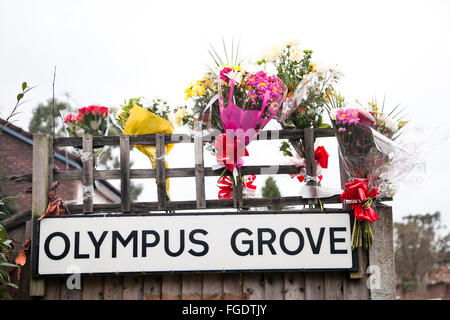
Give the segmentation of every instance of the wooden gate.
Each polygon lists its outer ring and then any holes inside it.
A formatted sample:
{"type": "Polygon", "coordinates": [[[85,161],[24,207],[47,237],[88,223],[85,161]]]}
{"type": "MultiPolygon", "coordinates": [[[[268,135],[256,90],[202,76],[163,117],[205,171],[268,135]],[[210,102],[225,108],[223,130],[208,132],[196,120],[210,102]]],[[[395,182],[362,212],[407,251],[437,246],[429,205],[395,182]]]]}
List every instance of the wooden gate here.
{"type": "MultiPolygon", "coordinates": [[[[32,217],[41,216],[46,210],[48,188],[53,181],[81,180],[85,194],[83,203],[69,205],[70,214],[115,213],[148,213],[160,211],[195,209],[198,213],[203,209],[266,207],[270,205],[317,205],[317,199],[306,199],[301,197],[261,198],[243,198],[241,186],[235,187],[233,199],[205,200],[205,176],[219,176],[222,171],[203,166],[203,143],[215,140],[213,136],[203,136],[198,128],[193,135],[174,134],[170,135],[158,134],[154,135],[93,137],[87,135],[82,137],[56,138],[42,134],[35,134],[33,144],[33,186],[32,217]],[[195,153],[195,168],[165,168],[165,143],[194,143],[195,153]],[[172,177],[196,177],[196,201],[167,201],[165,194],[165,179],[172,177]],[[83,171],[53,171],[53,149],[69,146],[83,148],[83,171]],[[90,194],[95,179],[121,179],[121,203],[95,204],[90,194]],[[107,145],[120,145],[120,170],[95,170],[92,155],[93,148],[107,145]],[[130,169],[130,145],[156,145],[156,169],[130,169]],[[143,179],[157,178],[157,202],[132,202],[130,196],[130,179],[143,179]]],[[[69,290],[66,285],[67,278],[30,279],[29,296],[47,299],[307,299],[395,299],[392,207],[377,203],[377,210],[381,219],[373,224],[374,242],[370,250],[359,249],[359,272],[271,272],[171,274],[96,276],[83,275],[81,290],[69,290]]],[[[316,138],[335,136],[333,129],[312,129],[306,129],[262,131],[257,140],[282,139],[302,139],[305,147],[307,176],[315,176],[314,153],[314,142],[316,138]]],[[[242,175],[261,174],[261,166],[243,166],[242,175]]],[[[280,165],[276,174],[298,173],[296,166],[280,165]]],[[[321,200],[324,205],[340,202],[338,195],[321,200]]],[[[27,233],[33,229],[28,221],[27,233]]]]}

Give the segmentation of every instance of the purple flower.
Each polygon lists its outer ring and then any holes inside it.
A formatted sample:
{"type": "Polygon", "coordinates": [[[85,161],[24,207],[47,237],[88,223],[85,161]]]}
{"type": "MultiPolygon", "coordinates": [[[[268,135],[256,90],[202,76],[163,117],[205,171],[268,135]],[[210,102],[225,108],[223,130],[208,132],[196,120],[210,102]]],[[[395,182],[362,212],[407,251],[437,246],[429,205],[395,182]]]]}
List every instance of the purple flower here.
{"type": "Polygon", "coordinates": [[[341,109],[339,110],[338,111],[336,117],[336,121],[343,124],[348,122],[348,115],[346,111],[347,110],[341,109]]]}

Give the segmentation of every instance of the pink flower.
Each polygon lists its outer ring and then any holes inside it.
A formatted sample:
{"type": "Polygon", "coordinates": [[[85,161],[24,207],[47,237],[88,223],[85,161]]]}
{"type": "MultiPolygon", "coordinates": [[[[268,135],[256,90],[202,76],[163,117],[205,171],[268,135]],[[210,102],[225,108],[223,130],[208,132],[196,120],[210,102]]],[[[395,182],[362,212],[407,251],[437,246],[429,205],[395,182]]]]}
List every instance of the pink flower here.
{"type": "Polygon", "coordinates": [[[341,126],[338,130],[339,133],[345,133],[347,131],[346,128],[342,127],[341,126]]]}
{"type": "Polygon", "coordinates": [[[229,79],[227,75],[228,73],[233,71],[233,69],[228,67],[223,68],[220,72],[220,79],[224,81],[227,85],[228,84],[230,79],[229,79]]]}
{"type": "Polygon", "coordinates": [[[266,92],[269,92],[269,101],[272,102],[277,101],[279,97],[283,94],[283,90],[281,84],[281,79],[275,76],[268,76],[264,71],[260,71],[250,75],[246,79],[246,85],[251,87],[249,95],[252,104],[256,104],[256,99],[263,100],[266,92]]]}
{"type": "Polygon", "coordinates": [[[348,114],[346,110],[342,109],[341,109],[337,111],[336,119],[337,123],[339,123],[344,124],[348,122],[348,114]]]}
{"type": "Polygon", "coordinates": [[[77,116],[76,121],[79,122],[83,121],[84,118],[83,117],[81,113],[80,112],[77,116]]]}

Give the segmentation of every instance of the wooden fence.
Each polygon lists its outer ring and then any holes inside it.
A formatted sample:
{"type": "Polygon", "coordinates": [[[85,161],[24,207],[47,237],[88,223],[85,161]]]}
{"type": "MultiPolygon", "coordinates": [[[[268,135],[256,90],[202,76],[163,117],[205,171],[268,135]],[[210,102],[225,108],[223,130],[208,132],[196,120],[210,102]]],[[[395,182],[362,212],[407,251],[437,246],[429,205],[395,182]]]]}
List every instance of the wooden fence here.
{"type": "MultiPolygon", "coordinates": [[[[69,205],[70,214],[115,213],[148,213],[162,211],[194,209],[199,212],[203,209],[263,207],[278,205],[317,205],[317,199],[306,199],[301,197],[261,198],[243,198],[241,186],[235,187],[233,199],[205,200],[205,176],[220,176],[222,171],[203,166],[203,143],[214,140],[214,136],[202,136],[199,126],[193,135],[162,135],[125,136],[53,138],[47,135],[35,134],[33,145],[33,188],[32,217],[41,216],[46,210],[48,189],[52,181],[82,180],[84,193],[83,203],[69,205]],[[93,148],[107,145],[120,145],[120,170],[95,170],[92,156],[82,157],[83,171],[53,171],[53,149],[70,146],[82,148],[84,155],[92,155],[93,148]],[[195,153],[195,168],[166,168],[164,157],[166,143],[194,143],[195,153]],[[196,201],[167,201],[165,179],[172,177],[196,177],[196,201]],[[121,203],[95,204],[91,195],[94,179],[121,179],[121,203]],[[156,145],[156,169],[130,169],[130,149],[131,145],[156,145]],[[132,202],[130,194],[130,179],[142,179],[157,178],[157,202],[132,202]]],[[[375,238],[372,248],[368,251],[359,249],[359,271],[354,273],[344,272],[274,272],[171,274],[149,275],[82,276],[82,290],[69,290],[66,285],[66,277],[43,279],[30,279],[29,296],[47,299],[308,299],[395,299],[392,217],[392,208],[378,203],[377,210],[381,219],[372,225],[375,238]],[[369,264],[376,268],[369,268],[370,275],[367,271],[369,264]],[[368,281],[374,283],[369,290],[368,281]]],[[[315,176],[314,143],[316,138],[335,136],[332,129],[310,129],[262,131],[257,140],[284,139],[300,139],[304,142],[307,176],[315,176]]],[[[267,173],[268,167],[244,166],[241,171],[242,175],[267,173]]],[[[287,174],[298,173],[298,167],[282,165],[272,174],[287,174]]],[[[340,203],[338,195],[321,200],[323,204],[340,203]]],[[[26,233],[33,229],[29,222],[26,233]]]]}

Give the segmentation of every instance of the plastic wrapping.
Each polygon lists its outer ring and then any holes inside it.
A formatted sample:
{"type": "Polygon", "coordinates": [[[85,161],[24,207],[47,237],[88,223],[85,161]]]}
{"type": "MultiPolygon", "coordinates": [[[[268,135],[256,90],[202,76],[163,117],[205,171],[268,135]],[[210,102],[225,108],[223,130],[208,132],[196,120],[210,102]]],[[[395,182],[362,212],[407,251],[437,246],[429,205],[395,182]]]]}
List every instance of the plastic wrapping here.
{"type": "MultiPolygon", "coordinates": [[[[172,134],[174,129],[172,124],[167,120],[135,104],[130,111],[123,130],[124,134],[129,135],[143,135],[161,133],[168,134],[172,134]]],[[[156,168],[156,146],[144,145],[135,145],[136,148],[147,156],[151,162],[152,168],[156,168]]],[[[175,144],[166,144],[165,152],[166,156],[170,152],[174,145],[175,144]]],[[[166,180],[166,190],[169,191],[169,177],[166,180]]],[[[165,164],[166,168],[168,167],[167,162],[165,164]]]]}
{"type": "MultiPolygon", "coordinates": [[[[280,79],[274,76],[269,76],[262,71],[247,77],[244,86],[243,82],[237,83],[233,78],[228,82],[219,80],[219,106],[222,123],[227,137],[224,141],[232,141],[239,140],[237,150],[229,150],[233,153],[244,154],[243,150],[258,134],[276,114],[286,94],[287,89],[280,79]]],[[[240,156],[234,157],[229,155],[230,162],[242,164],[240,156]]]]}
{"type": "MultiPolygon", "coordinates": [[[[63,120],[64,127],[69,137],[81,137],[85,134],[89,134],[93,136],[104,136],[108,134],[109,124],[109,111],[107,107],[95,106],[90,106],[88,107],[79,108],[77,116],[65,110],[61,110],[60,114],[63,120]]],[[[98,147],[93,149],[93,158],[96,164],[98,164],[105,147],[98,147]]],[[[82,160],[87,158],[80,147],[74,147],[73,152],[77,154],[82,160]]]]}

